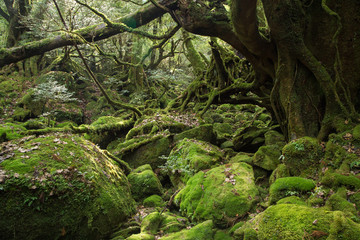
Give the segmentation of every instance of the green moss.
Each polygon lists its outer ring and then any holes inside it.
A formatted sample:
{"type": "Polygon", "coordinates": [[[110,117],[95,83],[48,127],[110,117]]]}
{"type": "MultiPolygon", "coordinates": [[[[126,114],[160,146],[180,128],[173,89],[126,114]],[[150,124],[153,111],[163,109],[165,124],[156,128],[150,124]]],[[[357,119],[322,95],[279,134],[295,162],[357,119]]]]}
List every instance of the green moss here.
{"type": "Polygon", "coordinates": [[[263,146],[258,149],[253,158],[253,161],[254,165],[258,166],[266,170],[275,170],[276,168],[280,163],[281,150],[279,146],[277,145],[266,145],[268,146],[263,146]]]}
{"type": "Polygon", "coordinates": [[[0,168],[6,180],[0,183],[1,192],[0,199],[0,231],[3,237],[10,239],[15,235],[20,239],[56,239],[63,235],[70,239],[98,239],[108,235],[119,222],[126,220],[134,211],[134,202],[131,197],[129,183],[120,168],[97,147],[84,139],[73,135],[58,134],[36,138],[32,136],[7,143],[2,150],[7,149],[13,156],[0,163],[0,168]]]}
{"type": "Polygon", "coordinates": [[[344,213],[338,211],[336,212],[325,211],[321,209],[294,204],[278,204],[280,205],[271,206],[266,210],[257,216],[253,220],[248,222],[242,227],[235,232],[235,236],[241,238],[248,229],[256,229],[259,240],[277,239],[298,240],[309,238],[322,239],[358,239],[360,236],[360,225],[345,217],[344,213]]]}
{"type": "Polygon", "coordinates": [[[215,134],[218,141],[222,142],[230,138],[234,132],[232,128],[231,124],[227,123],[214,123],[213,126],[213,130],[215,134]]]}
{"type": "Polygon", "coordinates": [[[188,223],[188,220],[185,218],[174,214],[169,212],[166,212],[162,214],[163,218],[160,224],[159,230],[164,233],[166,234],[171,233],[178,232],[186,227],[188,223]]]}
{"type": "Polygon", "coordinates": [[[322,158],[324,154],[322,148],[317,139],[308,137],[304,137],[299,139],[298,139],[291,142],[286,145],[285,146],[282,151],[283,155],[283,162],[289,170],[292,176],[293,175],[311,176],[315,175],[319,166],[319,162],[322,158]]]}
{"type": "Polygon", "coordinates": [[[360,211],[360,192],[357,192],[355,193],[351,195],[350,195],[349,199],[351,203],[355,204],[357,210],[360,211]]]}
{"type": "Polygon", "coordinates": [[[31,116],[31,111],[26,109],[20,108],[17,107],[12,115],[12,118],[16,121],[23,122],[29,119],[32,115],[31,116]]]}
{"type": "Polygon", "coordinates": [[[291,196],[283,198],[278,201],[277,200],[277,204],[294,204],[303,205],[307,205],[304,200],[297,196],[291,196]]]}
{"type": "Polygon", "coordinates": [[[185,138],[174,147],[171,152],[169,156],[170,157],[166,157],[167,162],[165,164],[162,169],[167,172],[170,176],[172,183],[176,186],[181,183],[185,183],[193,174],[201,170],[209,169],[214,166],[218,165],[222,160],[224,154],[219,148],[209,143],[202,141],[193,139],[189,139],[185,138]]]}
{"type": "Polygon", "coordinates": [[[352,134],[354,139],[359,140],[360,140],[360,125],[357,125],[353,130],[352,134]]]}
{"type": "Polygon", "coordinates": [[[175,240],[182,239],[186,240],[205,239],[210,240],[214,238],[213,222],[210,220],[204,222],[199,224],[188,230],[186,229],[179,232],[173,233],[165,236],[160,239],[164,240],[175,240]]]}
{"type": "Polygon", "coordinates": [[[269,181],[270,185],[274,183],[278,178],[290,177],[290,175],[289,171],[285,165],[286,164],[279,164],[275,170],[272,173],[269,179],[269,181]]]}
{"type": "Polygon", "coordinates": [[[243,216],[251,209],[257,198],[258,191],[254,183],[254,178],[251,166],[245,163],[235,163],[221,166],[214,168],[207,172],[199,172],[189,179],[185,188],[178,193],[175,198],[175,203],[180,206],[181,213],[196,221],[212,219],[215,224],[223,226],[230,223],[238,216],[243,216]]]}
{"type": "Polygon", "coordinates": [[[135,169],[133,172],[128,175],[128,179],[131,185],[131,191],[134,198],[134,199],[138,200],[143,199],[154,194],[162,194],[162,187],[160,181],[152,170],[150,164],[149,166],[148,164],[143,166],[139,169],[135,169]]]}
{"type": "Polygon", "coordinates": [[[36,117],[42,114],[44,109],[45,103],[45,101],[37,100],[36,101],[34,93],[31,89],[27,94],[23,96],[20,102],[20,105],[22,105],[24,109],[28,111],[29,112],[31,117],[36,117]]]}
{"type": "Polygon", "coordinates": [[[219,230],[217,231],[216,232],[214,236],[214,240],[231,240],[233,239],[229,234],[224,231],[219,230]]]}
{"type": "Polygon", "coordinates": [[[36,119],[31,119],[27,121],[22,125],[27,129],[29,130],[36,129],[42,129],[46,127],[46,126],[43,122],[36,119]]]}
{"type": "Polygon", "coordinates": [[[264,134],[265,138],[265,144],[266,146],[273,145],[278,145],[279,147],[283,147],[285,144],[285,139],[283,135],[278,132],[274,130],[269,130],[271,131],[268,131],[264,134]]]}
{"type": "Polygon", "coordinates": [[[323,185],[331,187],[342,186],[344,186],[355,189],[359,189],[360,187],[360,179],[352,175],[347,176],[336,173],[332,173],[329,171],[327,171],[323,177],[322,176],[321,182],[323,185]]]}
{"type": "Polygon", "coordinates": [[[270,203],[274,203],[286,196],[297,194],[302,194],[310,191],[315,188],[315,184],[312,180],[298,177],[287,177],[283,178],[280,178],[275,181],[270,187],[270,203]]]}
{"type": "Polygon", "coordinates": [[[253,158],[252,156],[247,153],[243,153],[242,152],[238,153],[233,157],[230,159],[230,163],[243,162],[250,164],[252,164],[253,158]]]}
{"type": "Polygon", "coordinates": [[[342,211],[348,214],[348,216],[355,216],[357,215],[357,211],[353,204],[347,201],[348,200],[344,198],[338,193],[334,193],[336,194],[331,195],[329,199],[327,199],[325,206],[328,209],[332,211],[342,211]]]}
{"type": "Polygon", "coordinates": [[[174,141],[176,142],[186,138],[191,139],[195,139],[204,141],[212,143],[214,143],[215,139],[216,139],[215,135],[213,131],[213,125],[211,124],[206,124],[198,127],[196,127],[192,129],[184,131],[174,136],[174,141]]]}
{"type": "Polygon", "coordinates": [[[163,218],[161,214],[158,212],[154,212],[149,214],[142,220],[141,227],[141,233],[143,233],[156,234],[158,230],[160,224],[163,218]]]}
{"type": "Polygon", "coordinates": [[[24,136],[24,133],[22,132],[26,131],[26,127],[25,129],[22,125],[15,123],[3,123],[5,124],[0,124],[0,136],[2,136],[1,139],[0,143],[3,142],[20,138],[24,136]]]}
{"type": "Polygon", "coordinates": [[[146,207],[164,207],[165,205],[165,204],[162,198],[160,197],[162,196],[156,195],[152,195],[148,197],[143,200],[143,205],[146,207]]]}
{"type": "Polygon", "coordinates": [[[125,239],[128,240],[155,240],[155,236],[147,233],[140,233],[138,234],[134,234],[127,238],[125,239]]]}

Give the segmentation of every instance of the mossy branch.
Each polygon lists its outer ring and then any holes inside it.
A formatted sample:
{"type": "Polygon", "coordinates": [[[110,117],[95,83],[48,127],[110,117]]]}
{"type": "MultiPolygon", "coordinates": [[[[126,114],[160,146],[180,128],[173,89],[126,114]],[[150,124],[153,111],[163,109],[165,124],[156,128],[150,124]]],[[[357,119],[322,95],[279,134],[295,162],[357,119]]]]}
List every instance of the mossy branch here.
{"type": "Polygon", "coordinates": [[[71,126],[71,129],[73,133],[89,133],[98,134],[103,132],[114,131],[119,131],[126,130],[134,126],[134,121],[133,119],[125,121],[111,124],[107,124],[96,127],[89,125],[82,125],[78,127],[71,126]]]}

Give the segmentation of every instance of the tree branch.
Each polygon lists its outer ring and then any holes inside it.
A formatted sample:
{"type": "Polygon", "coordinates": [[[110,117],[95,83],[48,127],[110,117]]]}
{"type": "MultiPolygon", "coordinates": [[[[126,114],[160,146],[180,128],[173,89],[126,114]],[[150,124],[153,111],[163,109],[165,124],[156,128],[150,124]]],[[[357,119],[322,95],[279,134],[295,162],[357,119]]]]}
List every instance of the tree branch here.
{"type": "MultiPolygon", "coordinates": [[[[57,36],[41,40],[28,43],[24,45],[7,49],[5,48],[0,49],[0,68],[6,65],[20,61],[33,56],[40,55],[51,50],[69,45],[79,44],[83,44],[83,40],[79,38],[74,38],[72,34],[63,33],[57,36]]],[[[166,13],[165,11],[156,7],[156,6],[151,5],[141,9],[134,13],[119,19],[116,23],[121,23],[128,27],[135,28],[142,26],[163,15],[166,13]]],[[[73,33],[80,36],[87,41],[98,41],[112,36],[124,32],[124,29],[110,27],[103,23],[83,28],[74,31],[73,33]]],[[[172,0],[165,0],[168,7],[172,6],[173,2],[172,0]]]]}

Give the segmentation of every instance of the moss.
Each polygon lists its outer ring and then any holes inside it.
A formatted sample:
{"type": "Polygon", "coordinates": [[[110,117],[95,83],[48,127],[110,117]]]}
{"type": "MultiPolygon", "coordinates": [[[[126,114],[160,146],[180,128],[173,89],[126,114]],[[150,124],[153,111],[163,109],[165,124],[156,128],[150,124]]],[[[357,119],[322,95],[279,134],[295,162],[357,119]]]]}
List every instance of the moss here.
{"type": "Polygon", "coordinates": [[[329,171],[327,171],[323,177],[322,176],[321,182],[323,185],[331,187],[342,186],[344,186],[355,189],[359,189],[360,187],[360,179],[352,175],[347,176],[336,173],[332,173],[329,171]]]}
{"type": "Polygon", "coordinates": [[[195,173],[201,170],[209,169],[214,166],[218,165],[222,160],[223,156],[223,152],[217,147],[209,143],[202,141],[193,139],[189,139],[185,138],[174,147],[169,155],[165,164],[162,168],[169,174],[172,181],[173,185],[177,186],[180,182],[184,183],[195,173]]]}
{"type": "Polygon", "coordinates": [[[351,203],[355,204],[356,209],[359,211],[360,211],[360,192],[355,192],[357,193],[352,193],[354,194],[350,195],[349,199],[351,203]]]}
{"type": "Polygon", "coordinates": [[[141,227],[141,233],[143,233],[156,234],[158,230],[160,224],[163,218],[161,214],[158,212],[154,212],[149,214],[142,220],[141,227]]]}
{"type": "Polygon", "coordinates": [[[213,222],[210,220],[204,222],[199,224],[188,230],[188,229],[183,230],[179,232],[173,233],[165,236],[160,239],[164,240],[175,240],[182,239],[186,240],[205,239],[210,240],[214,238],[213,222]]]}
{"type": "Polygon", "coordinates": [[[148,197],[143,200],[143,205],[146,207],[164,207],[165,205],[165,204],[162,198],[160,197],[162,196],[156,195],[152,195],[148,197]]]}
{"type": "Polygon", "coordinates": [[[182,229],[186,228],[188,221],[186,218],[179,216],[169,212],[166,212],[162,214],[163,218],[160,224],[159,230],[164,233],[166,234],[171,233],[178,232],[182,229]]]}
{"type": "Polygon", "coordinates": [[[140,233],[138,234],[134,234],[127,238],[125,239],[128,240],[155,240],[155,236],[147,233],[140,233]]]}
{"type": "Polygon", "coordinates": [[[298,177],[286,177],[284,178],[280,178],[275,181],[270,187],[270,203],[274,203],[284,197],[289,195],[296,194],[300,194],[308,192],[315,188],[315,184],[312,180],[298,177]]]}
{"type": "Polygon", "coordinates": [[[238,151],[254,152],[257,151],[260,146],[264,143],[265,139],[264,138],[264,134],[269,130],[266,128],[260,128],[255,126],[251,126],[243,129],[238,133],[236,135],[233,140],[234,145],[234,149],[238,151]]]}
{"type": "Polygon", "coordinates": [[[360,140],[360,124],[355,127],[354,128],[352,134],[354,139],[359,140],[360,140]]]}
{"type": "Polygon", "coordinates": [[[269,181],[270,185],[274,183],[278,178],[290,177],[290,175],[289,171],[285,165],[286,164],[279,164],[275,170],[272,173],[269,179],[269,181]]]}
{"type": "Polygon", "coordinates": [[[283,135],[278,132],[274,130],[269,130],[264,134],[265,138],[265,144],[266,146],[271,145],[278,145],[279,147],[283,147],[285,144],[285,139],[283,135]]]}
{"type": "Polygon", "coordinates": [[[128,175],[128,179],[131,185],[131,191],[133,196],[135,200],[138,200],[143,199],[154,194],[162,194],[162,187],[160,181],[152,170],[150,164],[149,166],[148,164],[143,166],[139,169],[135,169],[133,172],[128,175]]]}
{"type": "Polygon", "coordinates": [[[256,216],[253,220],[248,222],[242,227],[235,231],[235,236],[241,239],[244,237],[244,233],[250,229],[256,229],[258,238],[259,240],[278,239],[296,240],[307,239],[359,239],[360,235],[360,225],[352,221],[344,215],[344,213],[338,211],[334,212],[327,211],[317,208],[313,208],[295,204],[279,204],[277,205],[271,206],[262,213],[256,216]]]}
{"type": "Polygon", "coordinates": [[[254,165],[258,166],[266,170],[275,170],[276,168],[280,163],[281,150],[279,146],[277,145],[266,145],[268,146],[264,146],[260,147],[253,157],[253,161],[254,165]]]}
{"type": "Polygon", "coordinates": [[[328,209],[332,211],[341,211],[345,212],[348,216],[355,216],[357,215],[357,211],[355,207],[352,203],[348,202],[347,199],[343,198],[339,193],[335,193],[328,198],[325,205],[326,209],[328,209]]]}
{"type": "Polygon", "coordinates": [[[238,153],[233,157],[230,159],[230,163],[243,162],[250,164],[252,164],[253,157],[246,153],[239,152],[241,153],[238,153]]]}
{"type": "Polygon", "coordinates": [[[56,239],[62,237],[70,239],[98,239],[107,235],[122,221],[126,220],[134,211],[134,202],[129,193],[130,187],[126,177],[117,165],[101,151],[98,147],[82,138],[72,135],[59,134],[39,137],[31,136],[10,142],[2,147],[14,155],[0,163],[0,168],[5,174],[5,181],[0,183],[1,190],[0,201],[0,231],[3,237],[10,239],[15,235],[20,239],[56,239]]]}
{"type": "Polygon", "coordinates": [[[27,94],[23,96],[20,102],[20,105],[23,106],[24,110],[27,110],[29,113],[31,118],[32,117],[36,117],[42,114],[45,105],[45,101],[37,100],[36,99],[33,91],[31,89],[27,94]]]}
{"type": "Polygon", "coordinates": [[[258,240],[258,235],[256,230],[254,229],[248,228],[250,229],[245,229],[244,232],[244,238],[242,239],[247,240],[258,240]]]}
{"type": "Polygon", "coordinates": [[[19,108],[17,107],[12,115],[12,118],[16,121],[23,122],[29,119],[32,115],[31,116],[31,112],[32,111],[21,108],[19,108]]]}
{"type": "Polygon", "coordinates": [[[135,168],[144,164],[149,164],[155,169],[164,164],[165,160],[159,157],[163,156],[167,156],[170,152],[171,149],[170,146],[172,142],[170,137],[166,135],[159,134],[148,138],[148,137],[137,138],[125,141],[117,146],[113,153],[125,161],[129,163],[130,166],[135,168]]]}
{"type": "Polygon", "coordinates": [[[5,124],[0,124],[0,136],[2,136],[1,139],[0,143],[3,142],[20,138],[24,136],[24,131],[26,131],[26,129],[21,125],[17,123],[3,123],[5,124]]]}
{"type": "Polygon", "coordinates": [[[224,231],[220,230],[216,231],[216,232],[214,236],[214,240],[231,240],[233,239],[229,234],[224,231]]]}
{"type": "Polygon", "coordinates": [[[31,119],[27,121],[22,125],[27,129],[29,130],[36,129],[42,129],[46,127],[46,126],[43,122],[36,119],[31,119]]]}
{"type": "Polygon", "coordinates": [[[223,142],[231,137],[234,131],[233,130],[231,124],[227,123],[214,123],[213,126],[213,130],[216,136],[218,142],[223,142]]]}
{"type": "Polygon", "coordinates": [[[277,204],[292,204],[305,205],[305,206],[307,205],[304,200],[297,196],[291,196],[283,198],[278,201],[277,200],[277,204]]]}
{"type": "Polygon", "coordinates": [[[186,138],[191,139],[195,139],[204,141],[212,143],[214,143],[216,138],[214,133],[213,130],[213,125],[211,124],[206,124],[198,127],[192,128],[194,129],[187,130],[174,136],[174,141],[176,142],[186,138]]]}
{"type": "Polygon", "coordinates": [[[304,137],[293,141],[289,143],[283,148],[282,153],[284,157],[283,162],[289,170],[291,175],[313,176],[316,174],[319,163],[323,156],[324,155],[323,150],[317,139],[308,137],[304,137]]]}
{"type": "Polygon", "coordinates": [[[220,166],[212,169],[207,172],[199,172],[189,179],[185,188],[178,193],[175,198],[175,203],[179,206],[182,214],[187,216],[196,221],[212,219],[216,225],[223,226],[230,223],[236,217],[245,215],[253,206],[257,199],[258,191],[255,185],[252,167],[245,163],[234,163],[224,166],[220,166]]]}

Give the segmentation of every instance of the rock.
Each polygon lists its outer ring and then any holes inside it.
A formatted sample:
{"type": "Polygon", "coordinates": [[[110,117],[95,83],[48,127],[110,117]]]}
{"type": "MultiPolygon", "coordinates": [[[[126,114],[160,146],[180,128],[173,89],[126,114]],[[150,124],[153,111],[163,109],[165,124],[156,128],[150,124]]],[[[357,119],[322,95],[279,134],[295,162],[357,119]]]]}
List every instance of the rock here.
{"type": "Polygon", "coordinates": [[[271,206],[251,220],[235,231],[234,235],[236,239],[246,239],[246,235],[251,231],[255,238],[254,239],[262,240],[275,239],[287,239],[300,240],[305,238],[314,239],[342,239],[351,240],[360,239],[360,224],[353,222],[349,217],[348,219],[342,211],[326,211],[320,208],[316,208],[295,204],[279,204],[277,205],[271,206]]]}
{"type": "Polygon", "coordinates": [[[202,141],[193,139],[189,139],[185,138],[174,147],[171,152],[165,164],[162,169],[168,173],[172,182],[175,187],[180,183],[184,183],[192,176],[197,172],[201,170],[209,169],[212,167],[220,164],[224,155],[221,149],[209,143],[202,141]]]}
{"type": "Polygon", "coordinates": [[[150,165],[146,164],[134,170],[128,175],[128,179],[131,185],[131,191],[133,196],[135,200],[140,200],[145,198],[154,194],[162,194],[162,188],[161,184],[159,180],[153,171],[150,165]]]}
{"type": "Polygon", "coordinates": [[[160,239],[163,240],[177,240],[181,239],[186,240],[196,240],[194,239],[212,240],[214,236],[215,231],[213,229],[213,222],[210,220],[204,222],[197,225],[190,229],[185,229],[178,232],[167,235],[166,235],[160,239]]]}
{"type": "Polygon", "coordinates": [[[162,196],[157,195],[153,194],[155,195],[152,195],[144,199],[143,202],[144,207],[164,207],[165,205],[165,204],[162,198],[160,197],[162,196]]]}
{"type": "Polygon", "coordinates": [[[253,158],[253,164],[257,166],[269,171],[275,170],[276,168],[280,163],[281,150],[279,146],[277,145],[268,145],[266,146],[261,146],[255,154],[253,158]]]}
{"type": "Polygon", "coordinates": [[[222,143],[231,138],[234,132],[231,125],[228,123],[214,123],[213,126],[213,130],[216,136],[217,142],[222,143]]]}
{"type": "Polygon", "coordinates": [[[260,128],[255,126],[251,126],[243,129],[234,137],[233,141],[234,145],[234,149],[237,151],[254,152],[264,143],[264,135],[267,131],[269,129],[265,128],[260,128]]]}
{"type": "Polygon", "coordinates": [[[1,162],[0,167],[6,174],[5,181],[0,183],[1,194],[0,199],[0,227],[1,237],[5,239],[13,239],[14,235],[18,239],[56,239],[60,238],[73,239],[101,239],[111,233],[116,226],[134,213],[135,209],[135,203],[130,194],[130,187],[126,176],[113,160],[106,155],[95,145],[75,135],[57,134],[37,137],[31,136],[2,144],[2,150],[13,154],[13,156],[1,162]]]}
{"type": "Polygon", "coordinates": [[[185,131],[174,136],[174,141],[176,142],[181,140],[185,138],[191,139],[195,139],[205,141],[211,143],[215,143],[215,141],[216,137],[213,131],[213,125],[211,124],[207,124],[197,127],[193,128],[185,131]]]}
{"type": "Polygon", "coordinates": [[[324,155],[323,149],[317,139],[308,137],[305,137],[292,141],[286,145],[282,148],[283,162],[289,170],[291,175],[298,176],[313,176],[317,171],[319,167],[319,162],[324,155]]]}
{"type": "Polygon", "coordinates": [[[308,192],[315,188],[315,184],[312,180],[298,177],[287,177],[283,178],[280,178],[275,181],[270,187],[270,203],[274,203],[281,199],[281,198],[285,197],[289,195],[300,194],[308,192]]]}
{"type": "Polygon", "coordinates": [[[193,221],[209,220],[213,220],[216,225],[225,226],[230,222],[232,218],[245,215],[253,206],[257,200],[258,192],[254,182],[253,170],[250,165],[243,163],[233,163],[213,168],[206,172],[200,171],[188,180],[185,187],[175,196],[175,204],[179,206],[183,215],[190,217],[193,221]]]}
{"type": "Polygon", "coordinates": [[[247,153],[239,152],[241,153],[238,153],[233,157],[230,159],[230,163],[236,163],[243,162],[247,163],[251,165],[253,160],[253,157],[251,156],[247,153]]]}
{"type": "Polygon", "coordinates": [[[278,145],[279,147],[283,147],[285,144],[285,137],[280,133],[274,130],[269,130],[264,134],[265,140],[265,144],[266,146],[273,145],[278,145]]]}

